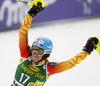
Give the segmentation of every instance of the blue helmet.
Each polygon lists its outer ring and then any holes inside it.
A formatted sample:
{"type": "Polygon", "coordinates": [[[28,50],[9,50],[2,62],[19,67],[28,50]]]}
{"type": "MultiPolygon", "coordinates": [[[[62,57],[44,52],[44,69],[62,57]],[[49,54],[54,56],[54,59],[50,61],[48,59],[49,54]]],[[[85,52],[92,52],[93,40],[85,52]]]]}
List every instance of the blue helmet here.
{"type": "Polygon", "coordinates": [[[33,43],[32,45],[34,45],[38,47],[42,48],[47,52],[44,54],[50,54],[52,52],[53,48],[53,44],[51,40],[47,38],[43,37],[38,37],[33,43]]]}

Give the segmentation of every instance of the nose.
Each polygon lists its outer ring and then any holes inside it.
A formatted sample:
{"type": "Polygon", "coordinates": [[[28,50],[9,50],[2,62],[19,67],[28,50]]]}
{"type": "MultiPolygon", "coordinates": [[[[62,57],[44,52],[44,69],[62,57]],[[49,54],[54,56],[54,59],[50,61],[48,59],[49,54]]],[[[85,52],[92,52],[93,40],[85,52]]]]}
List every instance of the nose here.
{"type": "Polygon", "coordinates": [[[37,52],[32,53],[35,55],[38,55],[37,52]]]}

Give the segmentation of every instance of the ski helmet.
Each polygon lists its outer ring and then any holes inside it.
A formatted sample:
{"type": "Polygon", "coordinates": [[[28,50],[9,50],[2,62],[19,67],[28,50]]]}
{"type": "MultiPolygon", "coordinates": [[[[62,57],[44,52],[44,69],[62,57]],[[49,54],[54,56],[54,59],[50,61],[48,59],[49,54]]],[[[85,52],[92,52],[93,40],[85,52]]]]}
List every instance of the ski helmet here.
{"type": "Polygon", "coordinates": [[[52,52],[53,48],[53,44],[51,40],[47,38],[43,37],[39,37],[33,42],[32,47],[34,45],[43,49],[44,49],[45,53],[46,54],[50,54],[52,52]]]}

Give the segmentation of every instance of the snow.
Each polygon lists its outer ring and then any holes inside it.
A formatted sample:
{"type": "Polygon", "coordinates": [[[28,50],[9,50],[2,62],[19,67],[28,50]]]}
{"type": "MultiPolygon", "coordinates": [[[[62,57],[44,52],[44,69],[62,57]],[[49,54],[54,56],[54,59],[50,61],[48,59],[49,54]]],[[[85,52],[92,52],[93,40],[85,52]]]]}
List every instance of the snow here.
{"type": "MultiPolygon", "coordinates": [[[[66,61],[70,59],[74,56],[81,52],[83,47],[85,44],[88,38],[92,36],[98,36],[96,37],[100,38],[100,18],[96,18],[94,19],[83,20],[73,21],[64,21],[51,24],[33,27],[30,28],[28,37],[30,46],[31,46],[33,41],[38,37],[46,37],[51,39],[53,43],[54,48],[52,53],[50,59],[56,59],[56,61],[61,62],[66,61]]],[[[90,55],[83,61],[75,67],[71,69],[64,71],[64,72],[53,75],[48,79],[44,86],[100,86],[100,57],[96,51],[95,51],[90,55]]],[[[10,86],[13,81],[14,73],[15,75],[16,68],[19,62],[20,57],[19,46],[19,30],[11,30],[13,31],[1,32],[0,35],[0,77],[1,83],[0,81],[1,86],[10,86]]]]}

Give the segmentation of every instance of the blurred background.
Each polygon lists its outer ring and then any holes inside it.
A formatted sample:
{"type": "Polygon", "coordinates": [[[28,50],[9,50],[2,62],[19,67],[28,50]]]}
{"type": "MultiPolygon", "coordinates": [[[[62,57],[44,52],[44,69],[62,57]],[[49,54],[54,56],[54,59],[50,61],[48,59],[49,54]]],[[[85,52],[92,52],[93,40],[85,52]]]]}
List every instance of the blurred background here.
{"type": "MultiPolygon", "coordinates": [[[[54,48],[49,60],[60,62],[66,61],[70,59],[82,51],[82,49],[86,42],[88,38],[92,36],[96,36],[100,38],[100,5],[100,0],[44,0],[46,4],[46,5],[45,9],[34,18],[32,22],[31,28],[30,28],[28,36],[29,40],[29,45],[31,46],[33,41],[38,37],[46,37],[51,39],[53,43],[54,48]]],[[[22,22],[26,14],[30,7],[20,2],[16,2],[15,0],[2,0],[4,1],[0,1],[0,58],[1,56],[0,63],[0,69],[1,67],[0,76],[0,80],[1,80],[0,84],[3,86],[10,86],[10,85],[13,81],[14,75],[20,58],[19,45],[19,30],[22,22]]],[[[83,61],[75,67],[58,74],[56,74],[50,77],[44,86],[72,86],[100,86],[100,57],[96,51],[95,51],[90,55],[83,61]]],[[[32,2],[32,0],[27,1],[32,2]]]]}

